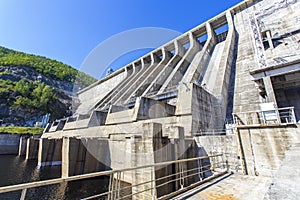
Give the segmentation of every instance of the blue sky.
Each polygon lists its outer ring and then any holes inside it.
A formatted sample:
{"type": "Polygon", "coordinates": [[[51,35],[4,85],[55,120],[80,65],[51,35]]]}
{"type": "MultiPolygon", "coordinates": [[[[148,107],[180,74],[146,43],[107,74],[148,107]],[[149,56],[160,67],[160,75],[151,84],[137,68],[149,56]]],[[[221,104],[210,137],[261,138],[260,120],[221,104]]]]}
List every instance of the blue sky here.
{"type": "MultiPolygon", "coordinates": [[[[144,27],[159,27],[171,29],[181,32],[185,32],[194,27],[200,24],[240,2],[242,0],[211,1],[193,0],[177,1],[163,0],[165,1],[154,0],[150,1],[134,0],[121,0],[117,1],[111,0],[87,0],[83,1],[59,0],[44,1],[38,0],[0,0],[0,45],[17,50],[44,56],[61,61],[74,67],[79,69],[86,57],[101,42],[114,35],[127,30],[144,27]]],[[[145,50],[134,54],[129,58],[124,58],[122,62],[116,62],[113,64],[119,65],[150,50],[145,50]]]]}

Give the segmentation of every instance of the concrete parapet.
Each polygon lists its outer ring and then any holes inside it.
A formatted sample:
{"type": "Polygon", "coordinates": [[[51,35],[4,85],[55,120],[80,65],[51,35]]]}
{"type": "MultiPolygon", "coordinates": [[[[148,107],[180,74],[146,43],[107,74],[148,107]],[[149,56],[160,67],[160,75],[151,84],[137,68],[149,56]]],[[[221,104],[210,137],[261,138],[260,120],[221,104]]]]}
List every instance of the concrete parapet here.
{"type": "Polygon", "coordinates": [[[96,111],[97,110],[93,111],[90,117],[90,118],[89,122],[88,127],[92,127],[104,125],[106,120],[107,114],[106,112],[96,111]]]}
{"type": "Polygon", "coordinates": [[[84,119],[75,119],[75,120],[71,118],[68,119],[63,128],[64,131],[77,129],[81,129],[91,127],[99,126],[105,124],[106,117],[107,113],[99,111],[93,111],[89,117],[84,119]]]}
{"type": "Polygon", "coordinates": [[[185,136],[191,136],[192,133],[196,133],[202,130],[213,129],[213,121],[216,120],[216,109],[220,109],[216,105],[217,99],[211,94],[205,90],[205,89],[198,85],[193,83],[188,84],[181,84],[179,87],[180,92],[178,96],[178,100],[176,106],[176,115],[192,115],[192,119],[191,128],[191,133],[187,133],[185,131],[185,136]]]}
{"type": "Polygon", "coordinates": [[[108,113],[106,120],[106,125],[110,125],[114,124],[130,122],[136,121],[136,119],[134,115],[134,109],[128,109],[126,110],[113,113],[108,113]]]}

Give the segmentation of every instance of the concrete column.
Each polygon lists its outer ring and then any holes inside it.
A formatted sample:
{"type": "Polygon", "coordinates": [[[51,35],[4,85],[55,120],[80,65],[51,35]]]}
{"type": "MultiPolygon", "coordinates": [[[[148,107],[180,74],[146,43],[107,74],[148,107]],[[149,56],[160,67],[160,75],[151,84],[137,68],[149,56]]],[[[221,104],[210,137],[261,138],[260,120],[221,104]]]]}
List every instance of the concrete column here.
{"type": "MultiPolygon", "coordinates": [[[[139,166],[147,164],[154,164],[154,160],[153,151],[151,153],[152,142],[148,140],[148,141],[139,137],[137,137],[133,136],[131,140],[132,144],[132,164],[136,166],[139,166]],[[146,151],[150,151],[151,152],[146,152],[146,151]]],[[[134,185],[145,182],[153,180],[155,180],[155,170],[152,166],[151,168],[143,169],[139,169],[135,170],[132,174],[132,185],[134,185]]],[[[139,186],[135,187],[132,188],[132,193],[137,193],[144,190],[148,188],[152,188],[152,189],[141,193],[137,195],[133,196],[133,200],[146,199],[151,199],[151,196],[155,197],[156,195],[156,185],[155,181],[151,182],[147,183],[149,184],[143,184],[139,186]]]]}
{"type": "Polygon", "coordinates": [[[39,141],[39,139],[33,138],[29,138],[27,139],[26,152],[26,159],[37,159],[38,157],[39,141]]]}
{"type": "Polygon", "coordinates": [[[62,142],[62,178],[65,178],[69,176],[69,141],[70,141],[68,137],[63,137],[62,142]]]}
{"type": "Polygon", "coordinates": [[[217,74],[216,78],[217,82],[215,84],[213,89],[213,93],[218,99],[218,105],[220,106],[219,109],[216,109],[217,115],[217,120],[215,120],[214,125],[212,128],[217,129],[221,129],[223,128],[225,123],[227,103],[228,97],[228,91],[230,82],[231,72],[231,68],[233,64],[236,40],[236,34],[232,17],[232,15],[229,10],[226,13],[226,17],[228,25],[228,32],[227,36],[221,56],[221,60],[219,65],[217,74]]]}
{"type": "Polygon", "coordinates": [[[274,47],[272,39],[271,32],[269,31],[267,31],[266,34],[269,46],[269,47],[273,49],[274,47]]]}
{"type": "Polygon", "coordinates": [[[27,140],[27,137],[25,137],[21,136],[19,142],[19,149],[18,154],[19,156],[23,156],[26,155],[27,140]]]}
{"type": "Polygon", "coordinates": [[[255,176],[256,172],[255,157],[254,159],[253,151],[251,135],[250,129],[237,129],[237,136],[239,147],[239,154],[240,152],[242,170],[245,175],[248,175],[255,176]]]}
{"type": "Polygon", "coordinates": [[[273,103],[277,106],[276,96],[275,95],[271,79],[271,77],[269,76],[265,77],[264,76],[263,80],[265,88],[265,89],[267,96],[266,101],[269,102],[275,102],[273,103]]]}
{"type": "MultiPolygon", "coordinates": [[[[144,123],[143,126],[143,136],[133,136],[131,139],[131,154],[132,154],[131,158],[132,166],[140,166],[150,164],[154,164],[155,162],[154,138],[161,136],[161,124],[153,123],[144,123]]],[[[148,190],[137,195],[133,196],[133,199],[151,199],[151,196],[154,200],[157,194],[156,189],[156,181],[154,181],[156,177],[156,172],[154,167],[150,167],[146,169],[141,169],[135,170],[132,174],[132,183],[133,185],[149,181],[149,184],[143,184],[137,187],[132,187],[132,193],[140,192],[148,188],[151,188],[151,190],[148,190]]]]}

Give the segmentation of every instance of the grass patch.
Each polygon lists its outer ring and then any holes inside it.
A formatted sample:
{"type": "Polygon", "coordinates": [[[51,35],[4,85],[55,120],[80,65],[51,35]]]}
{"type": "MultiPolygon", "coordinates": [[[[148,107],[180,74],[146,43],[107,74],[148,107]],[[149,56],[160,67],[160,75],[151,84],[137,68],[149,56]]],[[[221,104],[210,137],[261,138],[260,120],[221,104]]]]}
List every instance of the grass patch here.
{"type": "Polygon", "coordinates": [[[35,134],[39,134],[43,132],[44,128],[34,127],[15,127],[11,126],[13,127],[0,127],[0,134],[29,134],[33,135],[35,134]]]}

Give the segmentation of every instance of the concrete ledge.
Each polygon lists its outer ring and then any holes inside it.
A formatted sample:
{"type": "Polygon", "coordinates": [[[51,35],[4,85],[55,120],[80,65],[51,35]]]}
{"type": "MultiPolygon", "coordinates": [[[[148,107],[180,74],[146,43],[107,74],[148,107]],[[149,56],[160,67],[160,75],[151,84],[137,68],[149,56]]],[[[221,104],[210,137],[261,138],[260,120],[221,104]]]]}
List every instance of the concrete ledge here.
{"type": "Polygon", "coordinates": [[[127,110],[113,113],[109,113],[107,116],[106,123],[104,124],[109,125],[121,123],[132,122],[137,120],[133,118],[134,109],[129,109],[127,110]]]}
{"type": "Polygon", "coordinates": [[[64,127],[63,130],[70,130],[83,128],[87,128],[89,123],[90,119],[83,119],[85,120],[80,120],[72,122],[67,122],[64,127]]]}

